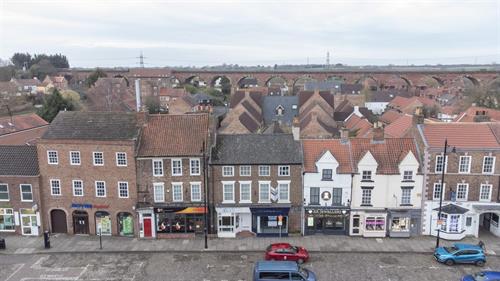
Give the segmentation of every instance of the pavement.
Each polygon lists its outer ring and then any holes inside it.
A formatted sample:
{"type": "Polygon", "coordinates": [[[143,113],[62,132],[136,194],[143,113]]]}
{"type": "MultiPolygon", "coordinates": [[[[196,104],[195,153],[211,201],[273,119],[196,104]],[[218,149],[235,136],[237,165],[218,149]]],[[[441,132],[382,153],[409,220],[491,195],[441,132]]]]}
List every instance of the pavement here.
{"type": "MultiPolygon", "coordinates": [[[[56,253],[94,253],[101,252],[114,253],[177,252],[181,253],[202,252],[225,252],[229,253],[252,252],[262,252],[270,243],[285,242],[305,247],[311,253],[319,252],[326,253],[420,253],[425,254],[433,252],[436,241],[436,237],[422,236],[407,238],[367,238],[343,236],[324,235],[263,238],[259,237],[243,238],[208,238],[208,249],[204,248],[204,237],[198,237],[194,239],[144,239],[121,237],[102,237],[102,250],[98,236],[90,236],[55,234],[50,237],[51,249],[44,249],[43,237],[29,237],[17,235],[2,235],[6,241],[6,250],[0,250],[0,254],[33,254],[56,253]]],[[[487,254],[493,256],[500,255],[500,238],[492,235],[482,235],[481,239],[485,244],[487,254]]],[[[477,244],[480,239],[472,238],[466,238],[459,242],[477,244]]],[[[450,245],[457,241],[448,241],[441,239],[441,246],[450,245]]]]}

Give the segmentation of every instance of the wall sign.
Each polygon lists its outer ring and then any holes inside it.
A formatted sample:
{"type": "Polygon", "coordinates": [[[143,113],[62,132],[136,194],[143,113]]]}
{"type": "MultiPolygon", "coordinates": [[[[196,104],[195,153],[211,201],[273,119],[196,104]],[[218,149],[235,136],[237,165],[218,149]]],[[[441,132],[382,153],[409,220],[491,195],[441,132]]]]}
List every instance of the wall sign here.
{"type": "Polygon", "coordinates": [[[88,203],[72,203],[71,206],[71,208],[80,209],[93,209],[91,208],[98,209],[105,209],[109,208],[109,205],[95,205],[88,203]]]}
{"type": "Polygon", "coordinates": [[[327,201],[331,199],[331,193],[328,191],[324,191],[323,193],[322,191],[321,198],[325,201],[327,201]]]}

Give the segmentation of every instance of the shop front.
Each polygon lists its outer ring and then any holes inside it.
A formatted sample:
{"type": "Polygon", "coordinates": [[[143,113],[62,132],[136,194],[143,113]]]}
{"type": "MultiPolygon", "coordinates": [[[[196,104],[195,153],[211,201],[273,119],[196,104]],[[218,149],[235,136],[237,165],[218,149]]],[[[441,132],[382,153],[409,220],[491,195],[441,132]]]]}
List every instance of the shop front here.
{"type": "Polygon", "coordinates": [[[378,211],[351,211],[350,235],[354,236],[373,237],[387,237],[387,213],[378,211]]]}
{"type": "Polygon", "coordinates": [[[118,230],[118,234],[121,236],[126,236],[130,237],[134,236],[134,222],[133,217],[130,213],[126,212],[121,212],[117,214],[118,230]]]}
{"type": "Polygon", "coordinates": [[[15,221],[14,210],[11,208],[0,208],[0,232],[15,232],[15,221]]]}
{"type": "Polygon", "coordinates": [[[154,208],[150,207],[140,207],[140,206],[135,210],[137,210],[139,222],[139,237],[142,238],[152,238],[156,237],[155,218],[154,212],[154,208]]]}
{"type": "Polygon", "coordinates": [[[252,215],[249,207],[216,207],[218,227],[217,231],[218,237],[227,238],[234,238],[239,233],[245,231],[252,231],[252,215]]]}
{"type": "Polygon", "coordinates": [[[203,234],[204,228],[204,217],[207,210],[203,207],[160,207],[162,208],[155,207],[154,211],[156,219],[155,222],[155,231],[158,237],[175,237],[175,234],[203,234]]]}
{"type": "Polygon", "coordinates": [[[256,207],[250,208],[252,215],[252,231],[258,235],[256,236],[288,236],[289,215],[290,207],[275,207],[271,208],[267,207],[256,207]]]}
{"type": "Polygon", "coordinates": [[[347,208],[329,207],[305,207],[304,212],[304,234],[307,235],[320,234],[343,235],[347,235],[349,228],[349,211],[347,208]]]}
{"type": "Polygon", "coordinates": [[[389,210],[388,217],[388,226],[387,224],[388,232],[390,237],[408,237],[415,236],[419,234],[420,224],[420,217],[421,215],[419,210],[389,210]]]}

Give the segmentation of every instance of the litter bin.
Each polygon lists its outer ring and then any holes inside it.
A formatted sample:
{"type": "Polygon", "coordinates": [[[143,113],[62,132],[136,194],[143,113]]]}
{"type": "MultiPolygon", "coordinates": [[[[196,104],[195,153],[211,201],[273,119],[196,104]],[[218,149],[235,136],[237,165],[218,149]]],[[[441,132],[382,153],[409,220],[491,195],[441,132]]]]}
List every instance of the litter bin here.
{"type": "Polygon", "coordinates": [[[5,239],[0,237],[0,249],[6,249],[5,239]]]}
{"type": "Polygon", "coordinates": [[[50,235],[49,231],[44,231],[44,245],[46,249],[49,249],[51,247],[50,244],[50,235]]]}

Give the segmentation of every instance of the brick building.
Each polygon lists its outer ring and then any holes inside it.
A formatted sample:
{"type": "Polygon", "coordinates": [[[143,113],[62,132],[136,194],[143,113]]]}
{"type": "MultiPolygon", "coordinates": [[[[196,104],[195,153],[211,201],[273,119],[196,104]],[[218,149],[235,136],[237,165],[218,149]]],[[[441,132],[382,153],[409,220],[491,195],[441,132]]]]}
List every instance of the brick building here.
{"type": "Polygon", "coordinates": [[[271,236],[288,235],[288,233],[297,233],[301,230],[302,190],[302,153],[300,143],[294,139],[291,134],[262,135],[258,134],[245,134],[241,135],[217,135],[216,144],[211,156],[211,198],[215,205],[216,213],[217,232],[219,237],[234,237],[243,233],[251,233],[261,236],[271,236]]]}
{"type": "Polygon", "coordinates": [[[25,235],[41,235],[40,203],[39,182],[40,178],[38,166],[36,146],[0,146],[0,233],[9,232],[25,235]]]}
{"type": "Polygon", "coordinates": [[[197,233],[203,233],[206,209],[204,204],[205,188],[205,173],[203,157],[208,141],[208,114],[183,114],[181,115],[152,115],[148,117],[142,132],[137,158],[138,196],[137,210],[140,223],[140,237],[192,237],[197,233]]]}
{"type": "Polygon", "coordinates": [[[500,237],[499,217],[500,213],[499,190],[500,168],[496,163],[496,158],[499,154],[500,148],[498,137],[499,128],[498,124],[488,123],[438,123],[418,125],[420,135],[418,139],[423,150],[424,168],[425,168],[424,191],[425,200],[423,204],[423,234],[430,235],[436,235],[439,228],[441,238],[452,240],[458,240],[468,236],[478,237],[483,233],[490,232],[500,237]],[[438,225],[439,199],[441,195],[443,199],[441,217],[442,223],[438,225]],[[448,142],[447,158],[443,161],[443,156],[445,138],[448,142]],[[445,174],[444,185],[440,182],[444,165],[445,174]]]}
{"type": "Polygon", "coordinates": [[[133,214],[137,198],[135,156],[137,139],[140,131],[135,113],[105,112],[60,112],[53,121],[46,132],[37,144],[41,181],[41,199],[42,203],[44,228],[54,233],[85,234],[95,234],[132,236],[137,233],[137,221],[133,214]]]}

